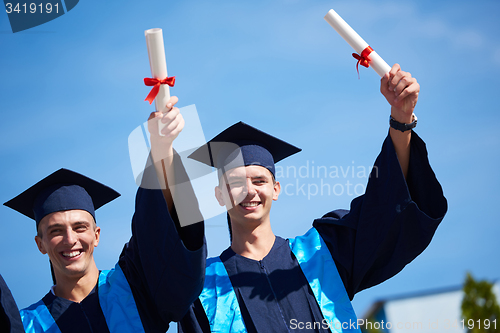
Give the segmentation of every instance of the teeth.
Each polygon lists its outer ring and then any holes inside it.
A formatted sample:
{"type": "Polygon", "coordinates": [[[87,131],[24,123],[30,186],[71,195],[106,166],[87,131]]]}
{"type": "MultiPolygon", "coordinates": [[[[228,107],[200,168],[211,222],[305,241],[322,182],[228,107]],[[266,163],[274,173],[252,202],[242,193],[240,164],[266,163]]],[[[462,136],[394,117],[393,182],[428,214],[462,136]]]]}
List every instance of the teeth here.
{"type": "Polygon", "coordinates": [[[72,258],[73,257],[74,257],[80,254],[80,251],[73,251],[68,253],[66,252],[61,253],[63,254],[63,256],[72,258]]]}
{"type": "Polygon", "coordinates": [[[255,202],[251,202],[247,203],[242,203],[240,204],[244,207],[254,207],[259,205],[259,203],[255,202]]]}

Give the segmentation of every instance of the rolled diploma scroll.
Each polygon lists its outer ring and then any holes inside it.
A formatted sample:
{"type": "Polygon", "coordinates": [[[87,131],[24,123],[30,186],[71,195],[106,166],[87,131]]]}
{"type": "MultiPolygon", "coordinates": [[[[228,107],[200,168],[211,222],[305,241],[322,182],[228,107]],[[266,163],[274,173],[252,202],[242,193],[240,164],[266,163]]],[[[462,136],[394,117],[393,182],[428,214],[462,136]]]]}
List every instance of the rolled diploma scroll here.
{"type": "MultiPolygon", "coordinates": [[[[369,45],[332,9],[323,17],[337,32],[360,56],[362,52],[369,45]]],[[[369,63],[372,68],[376,71],[378,75],[382,77],[386,73],[390,71],[391,67],[374,51],[373,51],[368,55],[371,60],[369,63]]]]}
{"type": "MultiPolygon", "coordinates": [[[[167,73],[166,60],[163,40],[162,29],[158,28],[154,28],[145,31],[145,35],[147,46],[152,77],[162,80],[168,76],[167,73]]],[[[167,103],[170,98],[169,86],[161,83],[158,94],[155,99],[155,109],[164,113],[168,111],[167,103]]],[[[166,125],[159,120],[159,132],[162,137],[161,131],[166,125]]]]}

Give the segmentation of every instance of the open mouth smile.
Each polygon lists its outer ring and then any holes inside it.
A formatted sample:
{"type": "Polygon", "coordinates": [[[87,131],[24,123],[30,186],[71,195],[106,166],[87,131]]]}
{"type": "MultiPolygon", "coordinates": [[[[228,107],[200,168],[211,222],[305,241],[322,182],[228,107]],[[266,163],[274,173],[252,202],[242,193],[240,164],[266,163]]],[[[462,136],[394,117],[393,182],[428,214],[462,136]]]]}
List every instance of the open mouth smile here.
{"type": "Polygon", "coordinates": [[[250,209],[258,207],[261,203],[262,202],[257,202],[254,201],[250,202],[243,202],[239,204],[239,205],[245,209],[250,209]]]}
{"type": "Polygon", "coordinates": [[[242,205],[244,207],[254,207],[260,204],[257,202],[251,202],[249,203],[243,203],[239,204],[242,205]]]}
{"type": "Polygon", "coordinates": [[[74,259],[80,256],[83,252],[82,250],[75,250],[71,251],[65,251],[61,252],[61,255],[66,258],[69,259],[74,259]]]}

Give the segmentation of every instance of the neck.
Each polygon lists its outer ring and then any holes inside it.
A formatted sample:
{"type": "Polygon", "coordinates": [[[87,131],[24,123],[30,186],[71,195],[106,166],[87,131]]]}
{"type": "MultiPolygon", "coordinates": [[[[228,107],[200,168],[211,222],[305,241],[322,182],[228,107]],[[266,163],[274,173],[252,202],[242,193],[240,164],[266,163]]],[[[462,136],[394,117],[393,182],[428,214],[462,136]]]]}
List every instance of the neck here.
{"type": "Polygon", "coordinates": [[[231,249],[236,253],[247,258],[255,260],[261,260],[268,254],[275,242],[275,236],[271,228],[269,220],[267,223],[260,224],[253,228],[245,228],[240,225],[242,224],[232,223],[232,238],[231,249]]]}
{"type": "Polygon", "coordinates": [[[56,273],[56,285],[54,289],[55,295],[59,297],[67,299],[74,302],[80,302],[90,293],[97,283],[99,275],[99,271],[96,266],[94,261],[92,262],[91,267],[88,272],[84,275],[79,277],[75,277],[56,273]]]}

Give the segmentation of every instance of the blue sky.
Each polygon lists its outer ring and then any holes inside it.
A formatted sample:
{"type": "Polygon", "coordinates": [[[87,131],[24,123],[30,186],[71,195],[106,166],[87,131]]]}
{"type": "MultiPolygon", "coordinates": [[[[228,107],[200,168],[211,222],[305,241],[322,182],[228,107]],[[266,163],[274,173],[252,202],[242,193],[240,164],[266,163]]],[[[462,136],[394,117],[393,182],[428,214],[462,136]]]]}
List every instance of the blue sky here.
{"type": "MultiPolygon", "coordinates": [[[[128,151],[128,136],[154,110],[144,100],[149,91],[141,80],[150,74],[144,30],[156,27],[163,29],[169,74],[178,77],[171,94],[179,96],[179,106],[195,104],[206,139],[240,119],[301,147],[304,151],[280,163],[281,167],[321,166],[343,168],[372,166],[387,133],[389,108],[379,89],[379,78],[373,70],[361,68],[359,81],[351,49],[322,18],[332,7],[391,65],[396,62],[416,77],[422,88],[416,111],[419,120],[416,131],[427,143],[430,161],[448,199],[449,211],[428,249],[394,278],[355,297],[354,306],[360,316],[375,299],[461,284],[469,270],[478,278],[500,279],[499,253],[500,217],[497,209],[500,180],[498,174],[500,135],[497,128],[500,63],[500,3],[496,1],[317,1],[289,0],[257,1],[131,1],[109,2],[82,0],[73,10],[55,20],[29,30],[12,34],[6,13],[0,14],[0,136],[1,172],[0,201],[5,202],[41,178],[62,167],[73,169],[105,183],[123,194],[120,198],[97,212],[97,221],[102,229],[102,240],[96,252],[96,261],[100,269],[111,269],[128,238],[136,188],[128,151]]],[[[47,258],[38,252],[34,241],[35,227],[27,218],[3,206],[0,210],[0,270],[21,308],[41,299],[51,284],[47,258]]],[[[339,195],[305,195],[291,191],[274,203],[271,221],[276,234],[289,238],[304,233],[316,217],[336,208],[348,208],[353,196],[337,187],[339,195]]],[[[210,256],[216,255],[229,245],[224,214],[207,221],[207,237],[210,256]]],[[[329,184],[365,184],[367,179],[356,176],[322,179],[329,184]]],[[[320,184],[321,178],[282,177],[282,184],[320,184]]]]}

